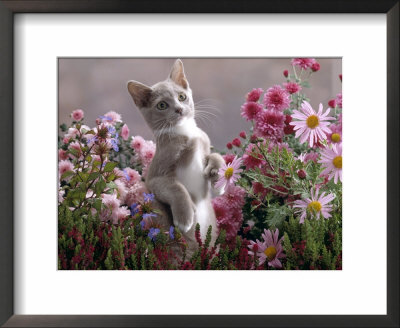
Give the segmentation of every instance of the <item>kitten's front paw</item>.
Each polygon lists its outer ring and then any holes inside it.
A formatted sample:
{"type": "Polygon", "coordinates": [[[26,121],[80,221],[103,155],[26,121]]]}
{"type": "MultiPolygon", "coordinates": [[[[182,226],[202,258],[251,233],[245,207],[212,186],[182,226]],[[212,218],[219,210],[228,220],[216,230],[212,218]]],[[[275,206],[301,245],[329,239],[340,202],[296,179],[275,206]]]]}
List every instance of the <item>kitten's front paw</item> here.
{"type": "Polygon", "coordinates": [[[213,185],[217,182],[218,178],[218,173],[219,169],[209,165],[205,168],[204,173],[205,177],[211,181],[212,185],[213,185]]]}
{"type": "Polygon", "coordinates": [[[217,181],[219,177],[218,174],[219,169],[222,167],[225,162],[223,158],[220,154],[216,153],[213,153],[207,156],[207,164],[204,170],[204,174],[206,178],[210,180],[213,186],[217,181]]]}
{"type": "Polygon", "coordinates": [[[187,233],[192,227],[194,223],[195,214],[195,210],[194,206],[190,207],[188,206],[185,208],[178,208],[173,211],[173,222],[175,226],[179,228],[183,233],[187,233]]]}

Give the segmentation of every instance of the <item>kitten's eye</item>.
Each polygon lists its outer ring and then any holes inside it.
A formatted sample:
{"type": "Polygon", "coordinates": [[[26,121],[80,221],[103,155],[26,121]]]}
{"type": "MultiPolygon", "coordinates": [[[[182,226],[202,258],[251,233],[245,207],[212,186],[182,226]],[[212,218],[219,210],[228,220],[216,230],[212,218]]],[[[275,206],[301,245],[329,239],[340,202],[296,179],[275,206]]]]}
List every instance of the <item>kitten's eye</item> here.
{"type": "Polygon", "coordinates": [[[180,93],[178,96],[179,101],[183,101],[186,100],[186,95],[184,93],[180,93]]]}
{"type": "Polygon", "coordinates": [[[161,110],[165,110],[169,107],[167,103],[164,101],[162,101],[157,104],[157,109],[161,110]]]}

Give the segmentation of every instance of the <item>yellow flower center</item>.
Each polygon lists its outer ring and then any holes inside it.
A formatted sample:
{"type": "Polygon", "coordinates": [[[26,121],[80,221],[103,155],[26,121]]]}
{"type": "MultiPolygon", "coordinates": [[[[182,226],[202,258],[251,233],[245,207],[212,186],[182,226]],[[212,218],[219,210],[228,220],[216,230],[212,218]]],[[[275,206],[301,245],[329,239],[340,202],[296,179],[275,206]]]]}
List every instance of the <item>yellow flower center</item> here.
{"type": "Polygon", "coordinates": [[[225,174],[224,174],[226,179],[228,179],[232,177],[234,170],[232,167],[228,167],[225,172],[225,174]]]}
{"type": "Polygon", "coordinates": [[[342,167],[342,156],[338,156],[334,158],[332,164],[333,162],[333,164],[336,168],[341,169],[342,167]]]}
{"type": "Polygon", "coordinates": [[[312,129],[316,128],[319,124],[319,120],[317,116],[316,115],[312,115],[308,117],[306,121],[308,127],[312,129]]]}
{"type": "Polygon", "coordinates": [[[277,251],[275,247],[273,246],[269,246],[269,247],[265,249],[264,253],[267,257],[269,261],[272,261],[275,257],[277,253],[277,251]]]}
{"type": "Polygon", "coordinates": [[[335,133],[333,133],[331,137],[332,142],[336,143],[339,142],[340,142],[341,138],[339,134],[335,133]]]}
{"type": "Polygon", "coordinates": [[[320,202],[316,201],[313,201],[309,203],[307,207],[308,211],[312,211],[319,212],[321,210],[322,206],[320,202]]]}

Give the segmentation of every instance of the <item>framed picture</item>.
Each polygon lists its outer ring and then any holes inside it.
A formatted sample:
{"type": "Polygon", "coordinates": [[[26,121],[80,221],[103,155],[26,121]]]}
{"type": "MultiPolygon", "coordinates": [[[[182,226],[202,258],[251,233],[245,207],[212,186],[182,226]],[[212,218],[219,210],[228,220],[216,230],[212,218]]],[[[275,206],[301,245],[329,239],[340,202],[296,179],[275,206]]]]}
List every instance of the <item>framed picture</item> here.
{"type": "Polygon", "coordinates": [[[2,195],[4,214],[0,224],[2,248],[1,319],[5,326],[134,326],[171,324],[178,326],[208,325],[261,326],[398,326],[398,137],[398,94],[398,2],[370,3],[368,14],[355,3],[339,6],[333,1],[297,9],[294,1],[272,5],[231,3],[214,6],[213,11],[204,4],[189,9],[175,4],[167,8],[161,3],[156,15],[150,14],[155,3],[96,2],[92,3],[1,1],[2,47],[11,51],[1,53],[3,118],[2,195]],[[200,169],[194,163],[178,168],[172,176],[162,168],[189,139],[212,143],[211,152],[201,153],[200,169]],[[208,192],[201,202],[195,194],[200,180],[192,178],[201,170],[208,192]],[[214,215],[208,230],[200,217],[206,208],[214,215]],[[364,68],[371,63],[382,63],[372,72],[364,68]],[[374,166],[364,165],[373,150],[374,166]],[[212,16],[208,12],[240,14],[212,16]],[[100,11],[109,15],[83,15],[100,11]],[[162,147],[170,149],[162,160],[162,147]],[[328,13],[358,13],[337,16],[328,13]],[[342,177],[342,148],[345,161],[342,177]],[[193,220],[185,221],[191,210],[193,220]]]}

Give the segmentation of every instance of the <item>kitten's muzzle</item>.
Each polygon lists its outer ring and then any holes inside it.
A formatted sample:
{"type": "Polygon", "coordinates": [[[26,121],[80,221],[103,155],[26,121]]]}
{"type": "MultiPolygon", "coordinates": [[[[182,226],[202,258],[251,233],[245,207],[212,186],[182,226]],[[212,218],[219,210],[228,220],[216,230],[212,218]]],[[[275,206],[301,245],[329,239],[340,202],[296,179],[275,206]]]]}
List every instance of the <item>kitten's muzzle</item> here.
{"type": "Polygon", "coordinates": [[[175,111],[177,114],[182,115],[183,113],[183,108],[177,108],[175,111]]]}

